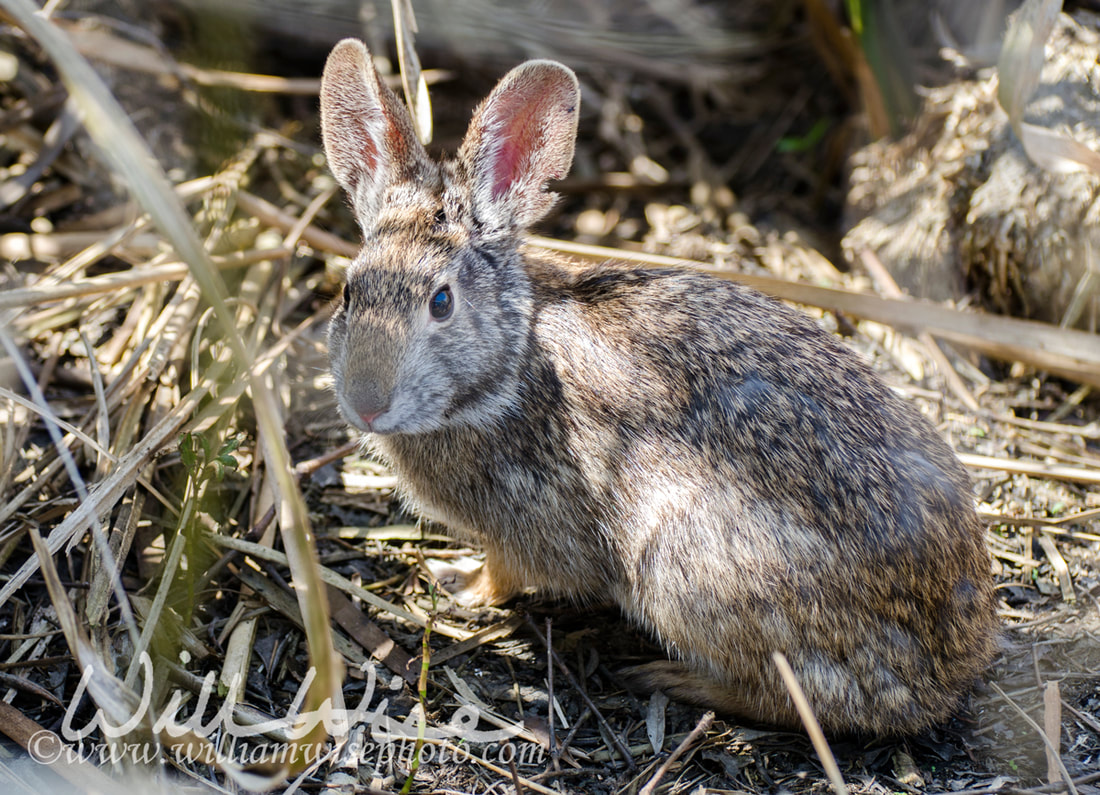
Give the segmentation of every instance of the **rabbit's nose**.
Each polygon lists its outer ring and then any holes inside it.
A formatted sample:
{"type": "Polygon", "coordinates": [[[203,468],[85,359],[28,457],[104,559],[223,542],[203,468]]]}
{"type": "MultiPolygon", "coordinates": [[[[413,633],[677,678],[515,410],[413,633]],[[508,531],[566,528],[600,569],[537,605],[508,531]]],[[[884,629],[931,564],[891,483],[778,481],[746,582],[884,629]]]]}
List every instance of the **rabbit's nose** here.
{"type": "Polygon", "coordinates": [[[358,420],[357,425],[361,422],[364,429],[373,429],[373,424],[385,413],[389,410],[392,404],[391,394],[375,382],[365,379],[359,379],[348,384],[345,395],[347,401],[346,406],[358,420]]]}
{"type": "Polygon", "coordinates": [[[368,427],[372,427],[375,420],[388,409],[388,406],[377,410],[372,410],[360,411],[360,418],[366,423],[368,427]]]}

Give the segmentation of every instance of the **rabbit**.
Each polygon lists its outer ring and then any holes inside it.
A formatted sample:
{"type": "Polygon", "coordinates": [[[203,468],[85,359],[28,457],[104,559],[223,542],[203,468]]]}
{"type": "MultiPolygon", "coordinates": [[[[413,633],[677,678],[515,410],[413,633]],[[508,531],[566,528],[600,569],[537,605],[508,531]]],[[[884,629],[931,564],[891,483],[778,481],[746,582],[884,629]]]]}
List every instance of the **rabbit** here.
{"type": "Polygon", "coordinates": [[[854,353],[802,312],[733,282],[685,269],[651,269],[614,262],[582,264],[524,247],[522,233],[545,215],[556,198],[545,189],[572,167],[580,89],[572,71],[555,61],[531,60],[508,73],[476,110],[456,158],[437,162],[426,155],[404,106],[380,79],[362,42],[341,41],[328,56],[321,87],[322,136],[329,167],[348,195],[364,238],[331,321],[328,345],[338,411],[394,469],[402,496],[416,513],[482,545],[486,560],[456,594],[466,604],[499,604],[528,589],[584,601],[610,601],[663,644],[671,658],[634,669],[635,680],[677,699],[710,706],[739,719],[797,729],[801,722],[771,655],[785,654],[822,727],[833,734],[909,735],[948,719],[995,652],[998,634],[989,555],[964,467],[926,419],[901,399],[854,353]]]}

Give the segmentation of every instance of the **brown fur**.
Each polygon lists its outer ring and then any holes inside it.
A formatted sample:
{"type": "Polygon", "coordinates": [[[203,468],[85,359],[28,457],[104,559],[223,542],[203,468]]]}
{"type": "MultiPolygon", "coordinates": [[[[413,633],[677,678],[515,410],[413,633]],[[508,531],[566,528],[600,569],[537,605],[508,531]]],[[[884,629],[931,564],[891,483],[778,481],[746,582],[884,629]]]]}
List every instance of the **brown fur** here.
{"type": "Polygon", "coordinates": [[[642,679],[677,696],[771,723],[793,726],[798,721],[770,654],[785,653],[822,724],[829,730],[901,735],[944,720],[994,652],[996,633],[989,560],[964,469],[925,419],[891,392],[860,359],[800,312],[743,287],[686,271],[644,270],[613,263],[589,267],[520,251],[519,234],[550,207],[545,181],[565,175],[571,160],[579,96],[572,72],[551,62],[529,62],[510,73],[479,108],[457,159],[436,165],[423,154],[399,105],[374,74],[362,44],[345,40],[332,52],[322,87],[323,134],[335,173],[350,193],[366,238],[363,251],[349,270],[347,297],[330,327],[330,351],[340,410],[391,464],[415,510],[483,544],[487,562],[462,595],[469,601],[499,602],[528,587],[581,599],[612,599],[680,659],[641,670],[642,679]],[[444,286],[454,295],[454,313],[441,322],[430,317],[427,304],[444,286]]]}

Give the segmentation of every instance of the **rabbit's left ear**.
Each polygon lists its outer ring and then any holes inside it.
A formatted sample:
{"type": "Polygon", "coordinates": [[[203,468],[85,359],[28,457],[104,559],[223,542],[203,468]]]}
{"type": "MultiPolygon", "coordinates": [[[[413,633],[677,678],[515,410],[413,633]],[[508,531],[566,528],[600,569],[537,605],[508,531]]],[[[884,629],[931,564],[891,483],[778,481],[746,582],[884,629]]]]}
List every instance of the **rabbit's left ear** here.
{"type": "Polygon", "coordinates": [[[566,67],[553,61],[538,60],[525,63],[508,73],[475,112],[459,154],[470,176],[474,216],[490,230],[521,230],[542,219],[557,197],[544,189],[547,181],[565,178],[572,163],[579,111],[579,87],[575,75],[566,67]]]}

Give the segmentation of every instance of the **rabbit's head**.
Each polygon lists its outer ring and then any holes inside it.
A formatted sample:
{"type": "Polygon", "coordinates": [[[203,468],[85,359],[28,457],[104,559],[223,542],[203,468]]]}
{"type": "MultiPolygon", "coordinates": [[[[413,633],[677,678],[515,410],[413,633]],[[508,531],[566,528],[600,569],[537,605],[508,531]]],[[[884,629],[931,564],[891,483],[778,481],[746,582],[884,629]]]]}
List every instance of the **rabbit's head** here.
{"type": "Polygon", "coordinates": [[[381,81],[362,42],[348,39],[335,46],[325,67],[321,92],[323,140],[330,168],[347,192],[364,236],[364,246],[349,268],[343,298],[329,329],[330,357],[340,411],[353,426],[374,433],[423,433],[456,424],[480,424],[500,415],[512,403],[532,324],[532,288],[518,249],[520,232],[545,215],[555,198],[544,190],[548,180],[564,178],[572,161],[580,93],[574,74],[560,63],[533,60],[511,71],[477,109],[456,160],[439,164],[428,157],[401,102],[381,81]]]}

